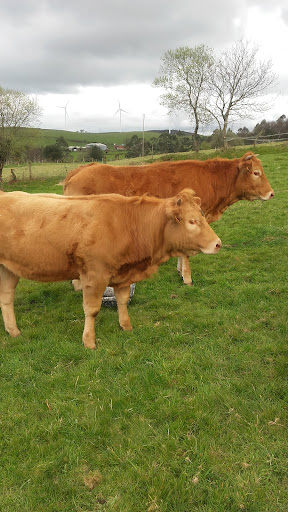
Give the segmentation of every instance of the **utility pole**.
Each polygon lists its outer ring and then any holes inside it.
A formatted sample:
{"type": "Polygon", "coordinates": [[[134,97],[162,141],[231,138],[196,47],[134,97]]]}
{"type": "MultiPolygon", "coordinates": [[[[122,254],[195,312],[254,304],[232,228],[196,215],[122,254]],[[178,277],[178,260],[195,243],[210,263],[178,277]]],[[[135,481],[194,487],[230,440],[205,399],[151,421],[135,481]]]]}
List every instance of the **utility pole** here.
{"type": "Polygon", "coordinates": [[[143,128],[142,143],[142,157],[144,157],[144,128],[145,114],[143,114],[143,128]]]}

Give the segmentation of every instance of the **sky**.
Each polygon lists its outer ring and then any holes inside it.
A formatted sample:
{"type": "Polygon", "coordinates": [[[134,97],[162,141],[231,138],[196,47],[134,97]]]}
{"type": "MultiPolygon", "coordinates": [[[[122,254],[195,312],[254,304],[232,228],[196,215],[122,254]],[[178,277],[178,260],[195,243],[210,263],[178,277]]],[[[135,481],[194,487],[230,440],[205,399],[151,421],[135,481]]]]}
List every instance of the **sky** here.
{"type": "MultiPolygon", "coordinates": [[[[141,3],[129,0],[105,0],[101,2],[93,0],[0,0],[0,30],[2,42],[0,46],[0,87],[19,90],[36,98],[43,111],[40,127],[45,128],[76,131],[83,130],[96,133],[138,131],[158,129],[178,129],[192,131],[193,127],[187,115],[168,115],[167,109],[160,105],[161,90],[152,86],[153,80],[159,75],[162,57],[166,51],[185,46],[193,47],[202,43],[213,49],[216,54],[228,49],[237,41],[244,39],[259,46],[258,57],[263,61],[271,60],[278,79],[271,93],[271,110],[243,124],[252,128],[263,119],[275,120],[283,114],[288,115],[288,69],[287,62],[288,40],[288,0],[207,0],[198,1],[192,0],[147,0],[141,3]]],[[[202,133],[208,132],[211,127],[202,128],[202,133]]]]}

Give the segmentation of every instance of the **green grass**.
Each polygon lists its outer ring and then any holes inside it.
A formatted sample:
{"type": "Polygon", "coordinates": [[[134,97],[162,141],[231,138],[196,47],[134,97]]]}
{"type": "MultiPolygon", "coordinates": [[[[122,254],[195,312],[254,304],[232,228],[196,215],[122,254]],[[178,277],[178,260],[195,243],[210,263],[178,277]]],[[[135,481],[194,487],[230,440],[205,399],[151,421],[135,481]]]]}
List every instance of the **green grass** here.
{"type": "MultiPolygon", "coordinates": [[[[103,307],[96,321],[97,351],[83,350],[81,339],[84,321],[80,294],[73,291],[70,283],[40,284],[21,280],[16,292],[15,309],[22,336],[14,339],[5,334],[1,318],[0,401],[1,450],[0,463],[0,510],[7,512],[92,512],[96,511],[117,512],[286,512],[288,499],[287,456],[287,266],[288,218],[287,152],[272,149],[261,157],[267,175],[275,191],[275,199],[268,202],[236,203],[213,226],[225,245],[216,256],[199,255],[191,259],[194,287],[185,287],[177,276],[175,259],[162,266],[154,277],[138,284],[128,310],[134,330],[130,333],[120,331],[116,309],[103,307]]],[[[12,186],[28,191],[61,192],[53,175],[49,180],[24,183],[12,186]]]]}
{"type": "MultiPolygon", "coordinates": [[[[43,129],[22,128],[24,139],[34,147],[43,147],[47,145],[54,145],[58,137],[64,137],[68,144],[69,145],[81,146],[91,142],[100,142],[106,144],[111,149],[113,149],[113,144],[120,144],[124,143],[134,135],[136,135],[142,138],[142,131],[124,132],[90,133],[84,132],[86,133],[75,132],[63,130],[43,129]]],[[[146,140],[159,136],[159,132],[153,132],[145,132],[145,136],[146,140]]]]}

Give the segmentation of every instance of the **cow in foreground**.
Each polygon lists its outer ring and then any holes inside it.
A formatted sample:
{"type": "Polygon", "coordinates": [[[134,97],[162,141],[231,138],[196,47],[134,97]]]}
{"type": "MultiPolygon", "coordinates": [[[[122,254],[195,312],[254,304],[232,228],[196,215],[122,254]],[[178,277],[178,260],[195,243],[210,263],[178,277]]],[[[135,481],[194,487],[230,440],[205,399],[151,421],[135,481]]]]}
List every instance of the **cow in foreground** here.
{"type": "MultiPolygon", "coordinates": [[[[148,194],[158,197],[170,197],[175,195],[184,188],[192,188],[201,199],[201,206],[209,223],[218,220],[226,209],[235,202],[245,199],[251,201],[255,199],[269,200],[275,195],[267,179],[260,161],[252,152],[248,152],[242,158],[230,159],[217,158],[204,161],[191,160],[158,162],[140,166],[111,166],[103,164],[89,164],[73,170],[68,173],[64,182],[64,195],[116,193],[126,196],[148,194]]],[[[184,283],[188,285],[192,285],[189,257],[178,258],[178,271],[182,276],[184,283]]]]}
{"type": "Polygon", "coordinates": [[[126,197],[114,194],[92,196],[66,197],[54,194],[29,194],[22,192],[0,193],[0,299],[3,318],[6,331],[14,337],[20,334],[14,314],[14,292],[20,277],[43,282],[80,279],[83,291],[83,305],[85,316],[83,339],[84,346],[94,350],[95,346],[94,320],[101,307],[102,295],[107,285],[113,286],[117,302],[120,326],[125,330],[132,330],[127,308],[130,292],[130,284],[147,278],[157,270],[160,264],[175,256],[187,256],[195,252],[202,252],[206,254],[216,254],[221,246],[221,242],[200,212],[200,199],[189,189],[185,189],[173,198],[163,199],[152,197],[126,197]]]}

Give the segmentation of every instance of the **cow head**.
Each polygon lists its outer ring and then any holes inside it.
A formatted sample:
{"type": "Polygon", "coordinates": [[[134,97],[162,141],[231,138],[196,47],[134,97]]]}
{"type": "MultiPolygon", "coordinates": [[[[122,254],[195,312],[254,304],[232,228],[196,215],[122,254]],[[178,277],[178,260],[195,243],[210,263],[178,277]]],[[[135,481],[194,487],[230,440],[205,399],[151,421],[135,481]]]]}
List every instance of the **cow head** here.
{"type": "Polygon", "coordinates": [[[239,192],[239,198],[250,200],[258,199],[267,200],[274,197],[274,192],[270,185],[268,180],[265,175],[261,162],[252,152],[248,152],[239,160],[238,167],[239,172],[237,180],[237,189],[239,192]]]}
{"type": "Polygon", "coordinates": [[[174,256],[188,256],[197,252],[202,252],[206,254],[214,254],[218,252],[222,244],[222,242],[209,225],[201,209],[201,199],[195,195],[194,191],[190,189],[185,189],[168,201],[166,212],[170,221],[169,240],[176,252],[174,256]]]}

